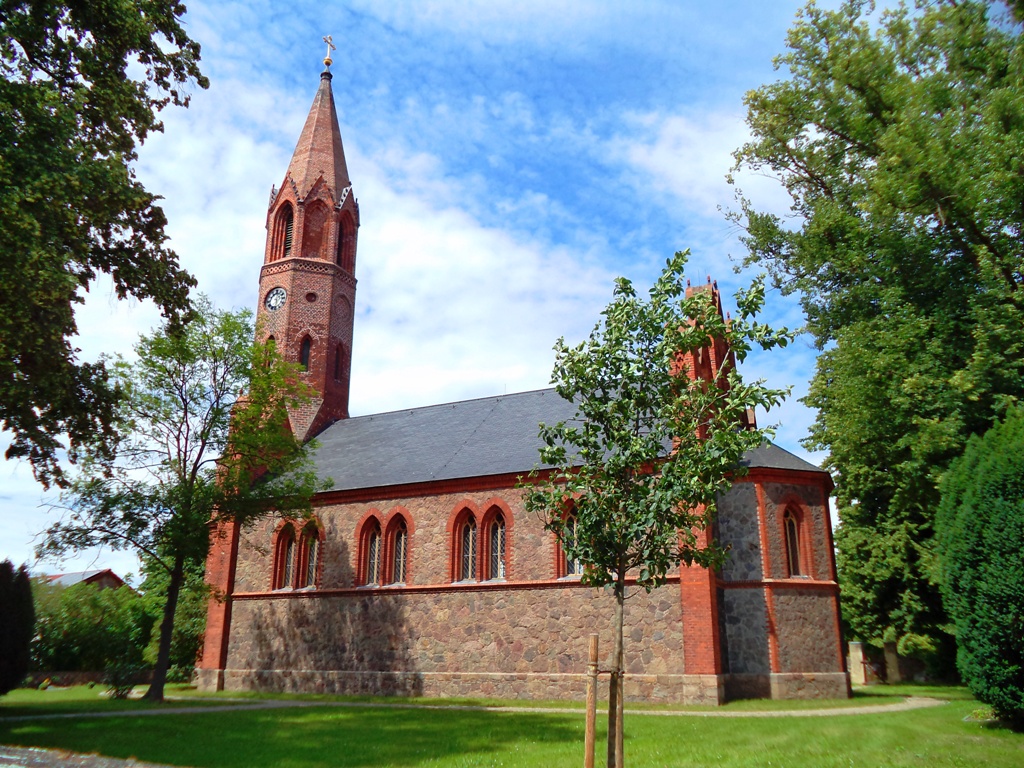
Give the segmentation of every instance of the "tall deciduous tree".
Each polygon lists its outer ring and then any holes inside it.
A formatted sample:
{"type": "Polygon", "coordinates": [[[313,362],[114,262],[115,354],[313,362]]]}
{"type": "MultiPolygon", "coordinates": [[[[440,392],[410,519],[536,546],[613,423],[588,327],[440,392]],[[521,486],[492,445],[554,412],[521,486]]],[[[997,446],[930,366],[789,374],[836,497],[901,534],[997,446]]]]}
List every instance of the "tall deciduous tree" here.
{"type": "Polygon", "coordinates": [[[114,359],[111,376],[123,392],[114,423],[117,439],[109,456],[110,440],[94,451],[84,451],[81,469],[62,498],[65,511],[62,520],[49,528],[42,552],[58,554],[97,545],[133,549],[169,572],[154,678],[146,697],[161,700],[170,654],[176,608],[188,561],[204,560],[209,544],[209,525],[220,516],[244,523],[273,509],[301,513],[319,486],[308,459],[308,447],[295,440],[288,423],[287,408],[302,406],[311,394],[294,365],[287,364],[273,349],[254,342],[250,312],[216,312],[205,298],[196,301],[195,316],[184,329],[165,328],[140,340],[135,349],[139,360],[114,359]]]}
{"type": "Polygon", "coordinates": [[[807,446],[829,451],[828,466],[836,473],[841,522],[836,537],[846,619],[855,635],[865,640],[897,639],[916,647],[935,647],[947,622],[933,577],[933,527],[938,477],[972,434],[983,433],[1006,407],[1024,395],[1024,186],[1020,178],[1024,151],[1024,40],[1007,4],[974,0],[923,2],[874,15],[874,3],[848,0],[834,11],[807,5],[788,34],[788,51],[775,62],[786,78],[746,95],[752,140],[736,153],[737,167],[778,176],[792,199],[792,214],[788,219],[757,210],[743,199],[736,217],[746,229],[750,260],[766,266],[783,290],[800,292],[810,329],[822,351],[806,402],[819,410],[807,446]]]}
{"type": "Polygon", "coordinates": [[[168,318],[179,319],[188,308],[188,292],[194,282],[165,244],[165,217],[154,196],[137,181],[132,167],[137,148],[151,132],[163,129],[156,114],[169,103],[187,105],[189,86],[208,86],[198,68],[199,46],[187,36],[180,21],[186,7],[177,0],[37,0],[0,3],[0,308],[0,425],[14,434],[7,457],[27,457],[42,483],[62,482],[60,435],[68,435],[72,455],[98,431],[109,431],[117,397],[102,364],[79,363],[72,339],[77,330],[73,311],[97,273],[109,273],[119,297],[152,298],[168,318]]]}
{"type": "Polygon", "coordinates": [[[30,581],[27,569],[23,564],[17,571],[9,560],[4,560],[0,565],[0,695],[5,694],[20,684],[28,671],[30,662],[30,645],[34,633],[35,617],[30,581]]]}
{"type": "Polygon", "coordinates": [[[560,396],[578,404],[574,420],[541,426],[541,461],[555,469],[532,475],[526,487],[525,508],[542,516],[561,543],[567,557],[582,564],[582,582],[595,587],[610,585],[615,596],[613,665],[609,705],[608,766],[622,766],[623,613],[628,582],[649,591],[664,583],[669,571],[680,564],[716,567],[724,554],[712,544],[707,546],[700,535],[715,514],[717,496],[742,472],[740,457],[763,442],[768,430],[742,428],[748,408],[776,406],[786,393],[765,387],[762,382],[744,383],[732,362],[724,364],[716,381],[707,381],[688,368],[687,355],[707,348],[713,338],[721,341],[738,362],[743,360],[754,344],[766,349],[787,344],[789,334],[752,321],[765,300],[761,283],[737,295],[738,317],[727,322],[713,303],[709,290],[686,293],[682,279],[687,253],[676,253],[652,288],[648,299],[639,298],[629,280],[618,278],[613,298],[588,340],[573,348],[558,340],[552,382],[560,396]]]}

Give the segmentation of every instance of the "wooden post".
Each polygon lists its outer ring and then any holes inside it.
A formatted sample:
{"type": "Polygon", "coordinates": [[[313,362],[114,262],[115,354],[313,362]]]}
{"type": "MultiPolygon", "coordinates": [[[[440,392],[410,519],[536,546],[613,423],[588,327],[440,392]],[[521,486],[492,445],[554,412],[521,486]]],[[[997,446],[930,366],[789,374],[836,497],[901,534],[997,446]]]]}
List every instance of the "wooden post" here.
{"type": "Polygon", "coordinates": [[[587,674],[587,693],[585,743],[585,768],[594,768],[595,764],[596,716],[598,668],[598,653],[599,635],[591,634],[589,640],[589,660],[587,674]]]}

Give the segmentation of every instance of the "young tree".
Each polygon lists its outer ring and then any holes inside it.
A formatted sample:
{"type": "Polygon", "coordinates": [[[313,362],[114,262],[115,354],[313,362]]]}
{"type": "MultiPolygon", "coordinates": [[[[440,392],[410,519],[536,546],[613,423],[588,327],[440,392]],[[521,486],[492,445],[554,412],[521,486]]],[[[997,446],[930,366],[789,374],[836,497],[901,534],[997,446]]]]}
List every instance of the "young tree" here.
{"type": "MultiPolygon", "coordinates": [[[[189,560],[185,562],[183,582],[179,593],[169,657],[168,678],[169,682],[187,682],[191,679],[194,668],[202,648],[211,590],[205,579],[205,560],[189,560]]],[[[170,581],[167,563],[155,563],[143,557],[142,573],[144,577],[140,589],[147,604],[158,610],[162,608],[166,600],[170,581]]],[[[154,663],[159,656],[160,632],[154,632],[144,654],[147,662],[154,663]]]]}
{"type": "Polygon", "coordinates": [[[991,705],[998,717],[1024,728],[1024,563],[1020,554],[1024,551],[1024,409],[1018,407],[981,437],[972,436],[962,457],[953,462],[941,483],[942,499],[936,522],[943,581],[943,599],[956,628],[958,666],[965,682],[978,699],[991,705]]]}
{"type": "Polygon", "coordinates": [[[896,639],[931,648],[944,641],[946,620],[931,569],[938,478],[972,434],[982,434],[1008,405],[1024,396],[1024,189],[1018,167],[1024,146],[1024,38],[1006,3],[928,0],[875,15],[873,2],[846,0],[835,11],[808,4],[788,34],[788,52],[776,61],[786,78],[746,95],[752,140],[736,153],[737,167],[777,176],[793,199],[790,219],[758,211],[744,199],[736,218],[744,227],[751,260],[767,267],[783,291],[800,293],[810,329],[822,351],[806,402],[819,411],[807,446],[829,451],[827,465],[835,471],[841,522],[836,534],[845,618],[856,637],[866,640],[896,639]]]}
{"type": "Polygon", "coordinates": [[[611,585],[615,599],[613,665],[609,703],[608,766],[622,766],[623,611],[628,580],[649,591],[664,583],[669,570],[682,564],[716,568],[724,554],[700,535],[715,514],[716,498],[742,471],[741,456],[762,443],[769,430],[744,428],[748,408],[776,406],[786,393],[765,387],[763,382],[743,383],[735,367],[755,344],[765,349],[785,345],[791,337],[786,330],[775,331],[752,320],[763,304],[764,292],[759,282],[737,295],[738,319],[725,320],[706,290],[686,291],[682,282],[687,253],[676,253],[652,288],[648,300],[638,297],[629,280],[618,278],[613,298],[588,340],[573,348],[558,340],[552,382],[560,396],[578,404],[574,420],[541,426],[541,462],[554,468],[545,474],[535,471],[524,485],[526,509],[541,515],[562,544],[567,557],[583,564],[582,583],[597,587],[611,585]],[[691,361],[712,345],[727,352],[717,379],[703,379],[691,361]]]}
{"type": "Polygon", "coordinates": [[[27,569],[23,564],[17,571],[9,560],[4,560],[0,565],[0,696],[19,686],[30,668],[30,645],[34,633],[35,617],[30,581],[27,569]]]}
{"type": "Polygon", "coordinates": [[[115,358],[111,374],[122,392],[115,418],[116,443],[83,452],[82,468],[62,497],[63,519],[49,528],[41,553],[58,554],[97,545],[133,549],[165,568],[169,577],[160,630],[160,645],[148,698],[161,701],[169,661],[175,613],[187,563],[206,558],[211,520],[223,517],[246,523],[272,508],[293,513],[308,509],[310,496],[320,488],[307,457],[309,446],[297,442],[289,427],[287,409],[304,404],[310,396],[298,370],[262,344],[254,343],[250,312],[216,312],[205,297],[196,302],[194,317],[183,330],[166,327],[136,344],[137,361],[115,358]]]}
{"type": "Polygon", "coordinates": [[[74,309],[97,272],[111,275],[118,297],[152,298],[168,318],[179,319],[188,308],[188,291],[195,283],[165,244],[165,216],[154,197],[135,178],[136,147],[153,131],[163,130],[156,114],[169,103],[188,105],[188,86],[208,87],[198,68],[199,45],[189,38],[180,22],[186,8],[177,0],[37,0],[2,3],[0,16],[0,268],[0,425],[15,436],[6,456],[28,458],[43,485],[64,480],[57,454],[63,453],[62,434],[68,437],[72,456],[99,431],[111,430],[116,394],[101,364],[79,364],[71,341],[76,332],[74,309]]]}

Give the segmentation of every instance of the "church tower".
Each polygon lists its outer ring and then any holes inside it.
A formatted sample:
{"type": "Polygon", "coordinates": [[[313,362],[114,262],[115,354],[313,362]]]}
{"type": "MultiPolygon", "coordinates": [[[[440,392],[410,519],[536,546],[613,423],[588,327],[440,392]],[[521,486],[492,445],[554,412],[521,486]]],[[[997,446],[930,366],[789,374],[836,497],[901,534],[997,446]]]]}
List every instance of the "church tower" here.
{"type": "Polygon", "coordinates": [[[332,89],[329,57],[317,92],[280,188],[271,190],[264,264],[261,271],[257,327],[260,338],[272,341],[287,361],[298,363],[304,370],[303,377],[318,395],[312,403],[289,413],[294,433],[299,440],[307,440],[338,419],[347,418],[356,280],[355,275],[356,247],[359,211],[349,179],[332,89]]]}

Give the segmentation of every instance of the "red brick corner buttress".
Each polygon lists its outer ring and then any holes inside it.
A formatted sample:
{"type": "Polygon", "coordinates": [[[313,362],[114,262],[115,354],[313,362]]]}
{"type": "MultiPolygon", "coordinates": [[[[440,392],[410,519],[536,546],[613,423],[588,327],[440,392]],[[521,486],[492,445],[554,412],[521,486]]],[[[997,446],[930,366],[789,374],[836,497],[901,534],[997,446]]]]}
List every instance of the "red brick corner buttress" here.
{"type": "MultiPolygon", "coordinates": [[[[716,575],[712,570],[694,565],[680,567],[680,591],[682,608],[684,672],[690,675],[718,675],[722,673],[721,650],[719,638],[718,605],[716,575]]],[[[704,547],[707,542],[707,531],[698,536],[698,546],[704,547]]]]}
{"type": "Polygon", "coordinates": [[[207,623],[202,656],[198,665],[201,688],[223,690],[224,685],[223,672],[226,667],[231,615],[231,596],[234,586],[236,560],[239,542],[239,525],[233,521],[210,523],[210,546],[206,567],[206,580],[213,592],[208,607],[207,623]]]}

